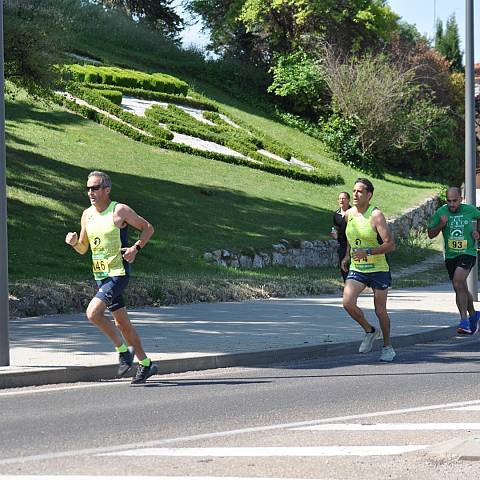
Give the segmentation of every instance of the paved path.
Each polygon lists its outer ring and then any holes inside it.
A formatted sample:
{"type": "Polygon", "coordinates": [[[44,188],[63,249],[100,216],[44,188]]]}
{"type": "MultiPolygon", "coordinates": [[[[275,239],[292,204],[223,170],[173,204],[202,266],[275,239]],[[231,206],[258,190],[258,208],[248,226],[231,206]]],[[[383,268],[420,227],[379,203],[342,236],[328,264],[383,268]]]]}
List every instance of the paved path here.
{"type": "MultiPolygon", "coordinates": [[[[357,353],[363,330],[343,311],[341,298],[337,295],[324,295],[316,297],[265,300],[237,303],[194,304],[131,310],[131,317],[143,340],[145,349],[158,364],[161,373],[167,373],[242,365],[262,364],[307,357],[357,353]]],[[[97,329],[90,325],[83,314],[75,314],[13,319],[10,325],[10,367],[0,367],[0,388],[16,386],[114,378],[117,358],[109,343],[97,329]]],[[[393,343],[400,356],[402,346],[454,336],[457,316],[453,293],[449,284],[418,289],[391,290],[389,300],[389,310],[391,315],[393,343]]],[[[359,301],[374,325],[379,325],[374,316],[372,295],[367,292],[359,301]]],[[[382,347],[378,341],[376,349],[382,347]]]]}

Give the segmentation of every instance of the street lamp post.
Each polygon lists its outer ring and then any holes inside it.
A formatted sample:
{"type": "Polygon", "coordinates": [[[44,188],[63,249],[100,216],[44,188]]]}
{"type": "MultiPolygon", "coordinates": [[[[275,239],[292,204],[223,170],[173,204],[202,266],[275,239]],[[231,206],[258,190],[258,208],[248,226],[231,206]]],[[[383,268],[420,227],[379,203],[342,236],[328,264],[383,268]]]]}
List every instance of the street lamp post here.
{"type": "MultiPolygon", "coordinates": [[[[475,123],[474,64],[474,4],[473,0],[466,0],[466,7],[465,11],[466,23],[465,54],[465,199],[468,204],[476,205],[476,146],[475,123]]],[[[472,294],[474,301],[478,301],[478,267],[472,269],[467,281],[469,290],[472,294]]]]}
{"type": "Polygon", "coordinates": [[[4,55],[3,32],[3,0],[0,0],[0,366],[9,366],[9,345],[8,326],[9,322],[8,285],[8,256],[7,233],[7,208],[6,185],[6,162],[5,139],[5,114],[4,91],[4,55]]]}

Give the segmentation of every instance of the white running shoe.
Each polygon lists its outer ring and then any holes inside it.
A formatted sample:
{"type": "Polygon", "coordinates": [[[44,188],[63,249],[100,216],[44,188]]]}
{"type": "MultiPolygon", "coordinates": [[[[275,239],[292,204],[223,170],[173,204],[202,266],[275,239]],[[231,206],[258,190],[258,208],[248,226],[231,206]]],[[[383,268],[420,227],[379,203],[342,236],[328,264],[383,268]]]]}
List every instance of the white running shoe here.
{"type": "Polygon", "coordinates": [[[360,345],[359,349],[359,353],[367,353],[371,351],[373,347],[374,341],[380,337],[380,331],[381,330],[377,329],[374,332],[370,333],[365,333],[364,337],[360,345]]]}
{"type": "Polygon", "coordinates": [[[390,345],[388,346],[384,346],[382,349],[381,355],[379,359],[380,361],[385,362],[391,362],[395,359],[396,354],[392,346],[390,345]]]}

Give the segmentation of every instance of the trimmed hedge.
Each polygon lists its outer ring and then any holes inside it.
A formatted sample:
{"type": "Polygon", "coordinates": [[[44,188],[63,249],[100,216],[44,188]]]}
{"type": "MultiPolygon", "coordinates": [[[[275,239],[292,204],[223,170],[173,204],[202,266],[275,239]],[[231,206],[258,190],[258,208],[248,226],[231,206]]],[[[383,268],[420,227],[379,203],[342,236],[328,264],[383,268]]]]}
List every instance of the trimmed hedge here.
{"type": "Polygon", "coordinates": [[[162,123],[166,123],[167,127],[171,130],[181,133],[217,143],[221,145],[236,149],[240,146],[239,152],[247,155],[252,151],[256,151],[257,148],[261,148],[261,144],[252,135],[228,125],[224,126],[210,126],[196,119],[178,107],[169,105],[166,109],[158,105],[154,105],[145,111],[146,116],[162,123]]]}
{"type": "Polygon", "coordinates": [[[219,126],[234,128],[235,128],[223,119],[221,118],[219,114],[215,112],[211,112],[207,111],[208,112],[203,112],[203,116],[205,119],[210,121],[214,123],[219,126]]]}
{"type": "Polygon", "coordinates": [[[115,67],[98,66],[73,64],[65,66],[63,72],[64,79],[88,83],[95,83],[157,91],[172,94],[177,94],[186,95],[189,87],[187,83],[175,77],[166,74],[158,73],[148,74],[143,72],[115,67]]]}
{"type": "MultiPolygon", "coordinates": [[[[153,100],[197,108],[213,112],[218,111],[218,105],[206,99],[192,98],[179,95],[165,93],[142,89],[116,86],[115,89],[126,95],[147,100],[153,100]]],[[[110,85],[90,83],[83,83],[82,85],[88,88],[97,89],[111,89],[110,85]]]]}
{"type": "Polygon", "coordinates": [[[340,175],[321,175],[315,172],[306,172],[295,167],[283,166],[275,162],[261,159],[265,163],[254,163],[246,159],[226,155],[215,152],[209,152],[196,149],[187,145],[179,144],[160,138],[152,137],[145,135],[117,120],[111,118],[104,114],[85,106],[81,106],[59,94],[54,94],[53,98],[56,102],[70,110],[79,114],[88,119],[93,120],[133,139],[150,145],[172,150],[204,157],[232,164],[241,165],[297,180],[307,181],[311,183],[329,185],[344,183],[340,175]]]}
{"type": "Polygon", "coordinates": [[[66,87],[68,92],[80,98],[90,104],[113,115],[130,124],[158,138],[169,140],[173,139],[173,134],[169,131],[159,126],[157,122],[150,120],[146,117],[141,117],[125,110],[93,90],[84,88],[76,84],[70,84],[66,87]]]}
{"type": "Polygon", "coordinates": [[[92,91],[104,97],[109,100],[113,103],[117,105],[121,105],[123,96],[122,92],[118,91],[119,90],[101,89],[93,89],[92,91]]]}

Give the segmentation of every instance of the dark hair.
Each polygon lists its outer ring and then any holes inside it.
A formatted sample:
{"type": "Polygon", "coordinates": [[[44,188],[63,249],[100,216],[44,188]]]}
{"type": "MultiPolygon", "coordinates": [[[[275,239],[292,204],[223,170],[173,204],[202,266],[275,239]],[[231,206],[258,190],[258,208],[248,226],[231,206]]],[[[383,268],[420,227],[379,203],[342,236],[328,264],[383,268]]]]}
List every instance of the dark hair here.
{"type": "Polygon", "coordinates": [[[374,190],[374,187],[371,181],[365,178],[357,178],[354,183],[361,183],[365,185],[367,192],[369,192],[373,194],[374,190]]]}
{"type": "Polygon", "coordinates": [[[350,200],[350,198],[351,198],[349,193],[345,191],[343,191],[338,194],[341,195],[343,194],[347,196],[348,200],[350,200]]]}
{"type": "Polygon", "coordinates": [[[447,190],[446,195],[448,195],[448,193],[453,191],[454,192],[460,197],[462,196],[462,193],[461,188],[454,186],[450,186],[447,190]]]}

